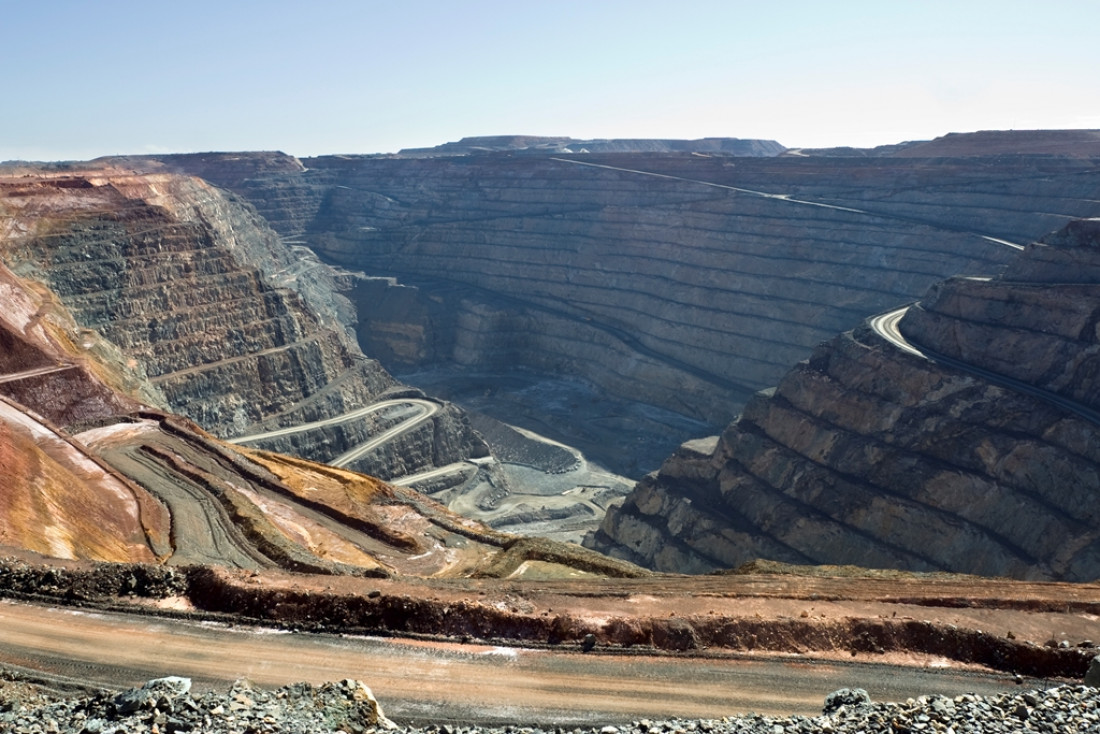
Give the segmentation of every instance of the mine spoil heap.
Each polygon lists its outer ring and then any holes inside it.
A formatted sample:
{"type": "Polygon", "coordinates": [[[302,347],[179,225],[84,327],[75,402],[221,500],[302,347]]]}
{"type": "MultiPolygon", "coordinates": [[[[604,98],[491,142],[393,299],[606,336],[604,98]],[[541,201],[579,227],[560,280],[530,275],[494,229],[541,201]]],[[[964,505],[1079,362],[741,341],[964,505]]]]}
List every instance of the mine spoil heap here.
{"type": "Polygon", "coordinates": [[[621,507],[611,511],[588,545],[657,569],[705,572],[761,557],[797,563],[849,563],[869,567],[946,570],[1022,578],[1089,580],[1100,577],[1100,521],[1094,500],[1100,484],[1100,449],[1095,382],[1100,358],[1100,220],[1081,220],[1027,248],[1000,278],[956,278],[935,287],[919,304],[830,340],[787,374],[775,389],[758,394],[718,440],[688,443],[655,474],[644,479],[621,507]]]}

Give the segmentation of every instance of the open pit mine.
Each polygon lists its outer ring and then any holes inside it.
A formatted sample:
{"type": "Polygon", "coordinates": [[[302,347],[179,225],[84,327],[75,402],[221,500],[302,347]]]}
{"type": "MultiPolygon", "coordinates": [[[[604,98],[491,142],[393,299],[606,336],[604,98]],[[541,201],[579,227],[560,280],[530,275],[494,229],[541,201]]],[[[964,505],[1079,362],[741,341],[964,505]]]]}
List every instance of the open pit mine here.
{"type": "MultiPolygon", "coordinates": [[[[1079,718],[1098,705],[1089,688],[1019,694],[1087,678],[1100,636],[1100,397],[1100,133],[1089,131],[966,134],[869,150],[788,150],[771,141],[597,141],[500,135],[389,155],[298,158],[280,153],[209,153],[0,167],[0,595],[0,731],[29,727],[35,711],[78,717],[48,695],[100,687],[121,690],[164,675],[188,676],[206,691],[244,677],[261,687],[364,677],[395,720],[600,725],[647,717],[715,718],[745,712],[816,714],[830,690],[859,686],[880,702],[926,694],[1012,696],[1013,716],[1039,723],[1060,699],[1079,718]]],[[[188,694],[176,691],[128,710],[134,692],[80,704],[84,719],[185,732],[169,701],[188,694]]],[[[364,712],[358,728],[388,726],[365,688],[286,689],[277,699],[364,712]]],[[[265,695],[239,684],[193,726],[245,730],[265,695]]],[[[861,709],[859,695],[833,716],[861,709]]]]}

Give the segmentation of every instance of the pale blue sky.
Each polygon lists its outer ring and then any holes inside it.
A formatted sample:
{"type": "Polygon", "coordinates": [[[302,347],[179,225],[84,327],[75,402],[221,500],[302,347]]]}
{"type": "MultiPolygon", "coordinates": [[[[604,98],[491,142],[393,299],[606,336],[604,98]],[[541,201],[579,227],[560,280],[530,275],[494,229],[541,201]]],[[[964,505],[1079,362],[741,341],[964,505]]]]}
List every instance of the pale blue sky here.
{"type": "Polygon", "coordinates": [[[260,1],[0,0],[0,34],[5,65],[0,91],[0,159],[57,160],[126,153],[277,149],[298,155],[385,152],[490,134],[695,138],[713,136],[775,139],[788,147],[867,146],[979,129],[1100,128],[1100,3],[1095,0],[814,1],[788,0],[605,0],[534,2],[520,0],[260,1]]]}

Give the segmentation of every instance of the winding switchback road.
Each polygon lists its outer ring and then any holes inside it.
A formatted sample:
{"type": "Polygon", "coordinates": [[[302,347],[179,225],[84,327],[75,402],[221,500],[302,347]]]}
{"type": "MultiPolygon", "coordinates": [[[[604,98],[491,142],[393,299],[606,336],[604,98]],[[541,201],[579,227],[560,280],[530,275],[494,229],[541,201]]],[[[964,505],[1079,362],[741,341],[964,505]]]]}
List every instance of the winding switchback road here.
{"type": "Polygon", "coordinates": [[[268,432],[237,437],[227,440],[233,444],[245,444],[285,436],[349,422],[392,407],[403,406],[411,406],[419,410],[416,414],[408,416],[396,425],[367,441],[356,446],[328,463],[338,467],[343,467],[392,439],[414,429],[434,416],[441,409],[438,403],[428,400],[413,398],[380,401],[346,413],[322,420],[288,427],[268,432]]]}

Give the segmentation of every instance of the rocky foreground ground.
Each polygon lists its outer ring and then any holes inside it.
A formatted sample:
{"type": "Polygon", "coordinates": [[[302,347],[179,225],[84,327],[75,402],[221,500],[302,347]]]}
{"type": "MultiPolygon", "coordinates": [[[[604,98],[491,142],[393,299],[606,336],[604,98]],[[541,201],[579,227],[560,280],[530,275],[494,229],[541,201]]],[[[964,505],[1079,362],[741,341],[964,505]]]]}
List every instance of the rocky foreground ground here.
{"type": "MultiPolygon", "coordinates": [[[[73,698],[54,698],[10,681],[0,686],[0,731],[15,734],[67,733],[110,734],[150,732],[156,734],[195,732],[247,734],[290,732],[305,734],[397,731],[420,734],[563,734],[563,729],[552,725],[485,728],[443,723],[404,727],[387,719],[366,684],[352,680],[313,686],[303,683],[265,691],[240,680],[227,690],[194,695],[188,678],[172,677],[150,681],[140,688],[73,698]]],[[[571,730],[575,734],[793,734],[824,732],[859,734],[906,732],[994,733],[999,732],[1100,732],[1100,690],[1087,686],[1060,686],[1042,690],[1028,690],[993,696],[924,696],[901,703],[873,702],[862,689],[841,689],[826,697],[821,716],[770,717],[751,714],[714,720],[638,720],[631,723],[571,730]]]]}

